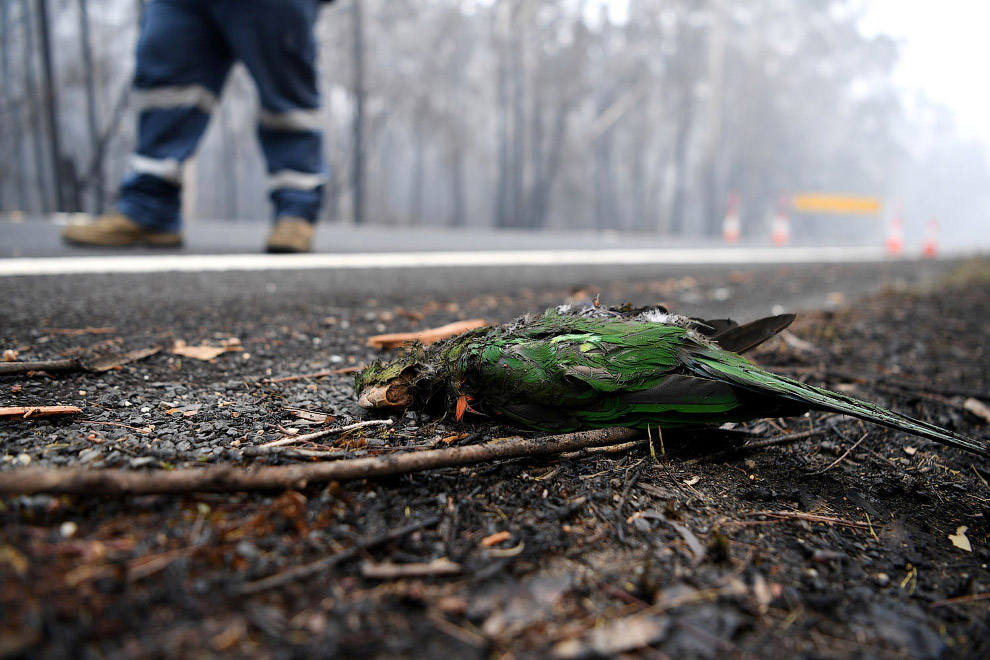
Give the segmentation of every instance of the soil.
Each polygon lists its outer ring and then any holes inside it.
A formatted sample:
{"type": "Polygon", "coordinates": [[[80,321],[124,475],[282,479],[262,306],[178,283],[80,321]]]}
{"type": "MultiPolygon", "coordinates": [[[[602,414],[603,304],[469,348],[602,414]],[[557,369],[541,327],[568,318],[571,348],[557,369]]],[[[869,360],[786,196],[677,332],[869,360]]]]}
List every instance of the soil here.
{"type": "MultiPolygon", "coordinates": [[[[848,418],[813,413],[801,418],[757,421],[734,430],[667,434],[656,457],[642,446],[433,470],[399,477],[308,486],[291,491],[117,497],[32,495],[0,497],[0,658],[187,658],[191,657],[502,658],[990,658],[990,460],[848,418]],[[817,432],[796,442],[760,448],[740,447],[740,429],[765,439],[803,431],[817,432]],[[304,576],[292,580],[290,569],[320,561],[304,576]]],[[[217,464],[251,467],[318,460],[295,451],[253,456],[249,447],[356,420],[351,374],[269,381],[366,363],[383,355],[362,343],[371,334],[419,329],[477,316],[500,322],[571,298],[656,303],[693,314],[726,285],[739,296],[772,282],[773,272],[740,270],[724,277],[617,283],[578,291],[532,290],[454,298],[359,301],[333,309],[298,306],[275,314],[218,313],[211,308],[175,306],[164,326],[94,308],[60,315],[14,314],[0,346],[24,361],[117,353],[160,345],[163,351],[104,372],[0,376],[0,405],[78,405],[81,415],[0,422],[0,475],[29,465],[181,470],[217,464]],[[172,353],[174,340],[228,347],[209,362],[172,353]]],[[[986,441],[990,430],[972,402],[990,403],[990,264],[983,260],[926,291],[888,291],[853,304],[802,314],[789,332],[751,355],[766,367],[858,396],[986,441]]],[[[387,432],[370,427],[316,441],[307,449],[371,456],[418,447],[477,443],[521,433],[476,417],[465,423],[406,414],[387,432]]]]}

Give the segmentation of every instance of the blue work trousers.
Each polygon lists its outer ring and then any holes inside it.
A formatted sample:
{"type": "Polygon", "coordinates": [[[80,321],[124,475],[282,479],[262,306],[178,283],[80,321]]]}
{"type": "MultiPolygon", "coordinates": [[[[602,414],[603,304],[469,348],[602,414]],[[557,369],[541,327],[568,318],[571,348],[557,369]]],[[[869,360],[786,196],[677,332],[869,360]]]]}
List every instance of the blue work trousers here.
{"type": "Polygon", "coordinates": [[[177,231],[180,226],[181,166],[194,151],[207,126],[233,62],[242,61],[257,86],[260,100],[258,135],[267,164],[269,192],[274,205],[274,219],[291,215],[315,223],[321,205],[326,169],[323,157],[316,70],[316,46],[314,27],[320,4],[319,0],[152,0],[145,8],[138,45],[134,85],[136,104],[139,110],[137,149],[131,160],[131,170],[122,183],[117,209],[142,225],[159,231],[177,231]]]}

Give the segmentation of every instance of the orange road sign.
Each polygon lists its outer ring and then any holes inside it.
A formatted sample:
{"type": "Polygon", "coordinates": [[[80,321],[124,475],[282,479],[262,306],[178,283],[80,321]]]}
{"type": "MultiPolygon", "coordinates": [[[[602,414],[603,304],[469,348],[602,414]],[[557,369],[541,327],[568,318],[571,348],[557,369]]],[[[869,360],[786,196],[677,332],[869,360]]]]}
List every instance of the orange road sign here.
{"type": "Polygon", "coordinates": [[[792,197],[792,206],[795,211],[802,212],[869,215],[879,215],[882,211],[883,203],[880,198],[873,197],[835,194],[811,193],[798,193],[792,197]]]}

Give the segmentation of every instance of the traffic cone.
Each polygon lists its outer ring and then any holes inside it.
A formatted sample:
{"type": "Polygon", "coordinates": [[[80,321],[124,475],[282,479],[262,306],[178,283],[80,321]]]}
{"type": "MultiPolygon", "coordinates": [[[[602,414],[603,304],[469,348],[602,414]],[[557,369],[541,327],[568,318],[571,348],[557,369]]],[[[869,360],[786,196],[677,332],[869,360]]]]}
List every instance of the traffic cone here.
{"type": "Polygon", "coordinates": [[[895,208],[889,225],[886,243],[886,251],[889,256],[898,256],[903,252],[904,242],[903,219],[901,207],[899,203],[895,208]]]}
{"type": "Polygon", "coordinates": [[[787,245],[790,241],[790,224],[786,209],[787,202],[786,197],[781,196],[778,201],[777,209],[772,222],[771,231],[771,240],[774,245],[779,246],[787,245]]]}
{"type": "Polygon", "coordinates": [[[730,193],[728,197],[727,209],[722,228],[722,236],[724,241],[728,243],[736,243],[740,239],[741,233],[741,226],[739,212],[739,197],[737,193],[730,193]]]}
{"type": "Polygon", "coordinates": [[[922,246],[922,256],[929,259],[937,257],[938,251],[938,236],[939,224],[937,219],[932,218],[928,221],[922,246]]]}

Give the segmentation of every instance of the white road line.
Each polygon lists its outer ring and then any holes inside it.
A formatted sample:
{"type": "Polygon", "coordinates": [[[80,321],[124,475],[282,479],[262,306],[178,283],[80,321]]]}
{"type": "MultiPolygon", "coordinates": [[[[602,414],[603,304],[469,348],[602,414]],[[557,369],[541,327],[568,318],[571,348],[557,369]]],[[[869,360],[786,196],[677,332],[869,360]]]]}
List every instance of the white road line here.
{"type": "Polygon", "coordinates": [[[498,251],[355,253],[287,255],[240,254],[226,255],[139,255],[39,258],[12,258],[0,260],[0,276],[51,275],[98,273],[127,273],[349,269],[511,266],[699,264],[852,263],[883,261],[886,253],[880,248],[839,248],[793,247],[785,248],[662,249],[544,250],[502,250],[498,251]]]}

